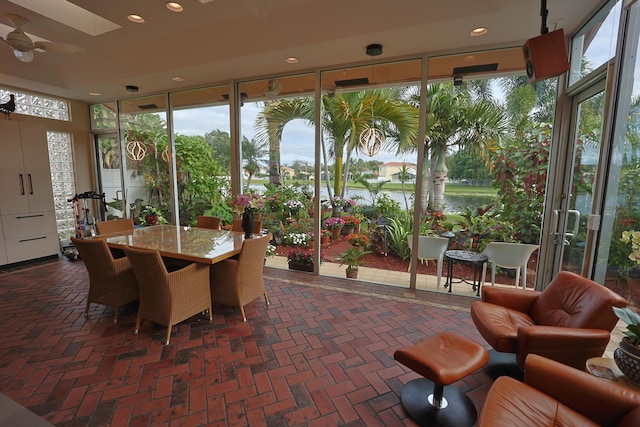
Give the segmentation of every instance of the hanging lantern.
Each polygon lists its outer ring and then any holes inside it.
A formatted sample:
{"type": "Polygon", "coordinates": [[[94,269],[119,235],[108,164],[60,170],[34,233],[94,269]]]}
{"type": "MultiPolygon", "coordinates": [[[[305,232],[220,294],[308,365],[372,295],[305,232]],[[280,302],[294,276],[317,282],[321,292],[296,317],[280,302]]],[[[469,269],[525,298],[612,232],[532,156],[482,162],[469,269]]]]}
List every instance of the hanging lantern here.
{"type": "Polygon", "coordinates": [[[385,137],[383,132],[375,126],[374,108],[373,101],[371,105],[372,117],[371,126],[361,132],[359,139],[359,151],[363,152],[370,157],[372,157],[379,153],[382,147],[385,137]]]}
{"type": "Polygon", "coordinates": [[[130,140],[127,144],[126,150],[126,154],[128,158],[135,161],[139,161],[145,158],[147,149],[143,142],[136,140],[130,140]]]}
{"type": "Polygon", "coordinates": [[[360,134],[359,141],[360,146],[359,150],[372,157],[379,153],[382,147],[385,137],[384,133],[379,129],[372,126],[366,129],[360,134]]]}

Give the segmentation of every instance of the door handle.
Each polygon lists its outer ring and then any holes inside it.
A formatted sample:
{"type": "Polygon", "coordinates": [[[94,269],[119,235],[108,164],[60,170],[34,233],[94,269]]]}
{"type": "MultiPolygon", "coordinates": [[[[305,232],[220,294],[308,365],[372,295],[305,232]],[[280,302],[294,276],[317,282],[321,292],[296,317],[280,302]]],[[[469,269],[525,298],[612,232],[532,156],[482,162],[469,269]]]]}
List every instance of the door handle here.
{"type": "Polygon", "coordinates": [[[29,186],[29,192],[32,196],[34,194],[33,191],[32,175],[29,172],[28,176],[29,186]]]}
{"type": "Polygon", "coordinates": [[[25,195],[25,190],[24,183],[23,174],[19,174],[20,183],[21,195],[25,195]]]}

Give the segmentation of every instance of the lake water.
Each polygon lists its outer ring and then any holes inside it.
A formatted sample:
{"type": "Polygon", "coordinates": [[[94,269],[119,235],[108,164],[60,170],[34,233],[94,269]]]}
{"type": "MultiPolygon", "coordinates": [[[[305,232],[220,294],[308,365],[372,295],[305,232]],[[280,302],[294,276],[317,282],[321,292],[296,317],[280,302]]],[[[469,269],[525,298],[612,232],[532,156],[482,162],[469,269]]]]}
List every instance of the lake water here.
{"type": "MultiPolygon", "coordinates": [[[[444,199],[445,206],[444,213],[453,213],[462,212],[465,206],[473,211],[478,207],[483,207],[491,203],[496,203],[496,197],[484,194],[474,195],[449,195],[445,194],[444,199]]],[[[358,202],[360,204],[371,205],[371,198],[368,191],[364,189],[358,189],[346,188],[346,198],[352,198],[355,196],[360,196],[364,198],[358,202]]],[[[402,208],[406,207],[402,191],[382,191],[395,201],[399,203],[402,208]]],[[[413,206],[413,193],[407,191],[406,195],[409,206],[413,206]]],[[[321,188],[321,199],[328,199],[326,188],[321,188]]],[[[261,185],[250,186],[259,192],[265,188],[261,185]]]]}

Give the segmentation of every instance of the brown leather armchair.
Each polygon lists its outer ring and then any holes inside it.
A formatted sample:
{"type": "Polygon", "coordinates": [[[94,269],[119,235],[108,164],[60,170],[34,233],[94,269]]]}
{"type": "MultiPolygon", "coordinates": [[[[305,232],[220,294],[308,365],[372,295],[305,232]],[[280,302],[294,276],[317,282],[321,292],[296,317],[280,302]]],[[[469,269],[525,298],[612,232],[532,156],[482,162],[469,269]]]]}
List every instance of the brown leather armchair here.
{"type": "Polygon", "coordinates": [[[616,293],[593,281],[573,273],[563,271],[558,273],[543,292],[499,287],[482,287],[482,301],[477,301],[471,304],[471,317],[479,332],[496,352],[515,353],[517,364],[523,369],[527,354],[534,353],[552,359],[581,370],[585,368],[586,360],[592,357],[598,357],[602,355],[610,339],[610,333],[618,320],[611,307],[626,307],[627,301],[616,293]]]}
{"type": "Polygon", "coordinates": [[[569,368],[562,364],[534,354],[527,356],[525,367],[525,384],[512,378],[504,376],[497,379],[490,388],[478,418],[477,427],[525,426],[530,427],[559,425],[566,426],[607,426],[630,427],[640,426],[640,393],[634,391],[614,382],[596,377],[580,370],[569,368]]]}

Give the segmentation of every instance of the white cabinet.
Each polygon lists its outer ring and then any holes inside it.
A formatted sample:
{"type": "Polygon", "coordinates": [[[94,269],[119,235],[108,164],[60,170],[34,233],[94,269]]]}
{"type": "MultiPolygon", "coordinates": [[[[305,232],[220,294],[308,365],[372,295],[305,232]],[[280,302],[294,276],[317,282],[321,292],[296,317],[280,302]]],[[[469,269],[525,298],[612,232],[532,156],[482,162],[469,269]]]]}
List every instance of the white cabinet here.
{"type": "Polygon", "coordinates": [[[46,130],[40,124],[13,120],[0,120],[0,141],[3,151],[0,155],[0,211],[3,235],[3,246],[0,250],[0,264],[12,263],[57,254],[59,249],[48,154],[46,130]]]}
{"type": "Polygon", "coordinates": [[[46,130],[39,124],[14,120],[1,120],[0,125],[0,141],[3,148],[0,157],[0,211],[2,215],[53,210],[54,203],[52,189],[48,154],[46,130]]]}

